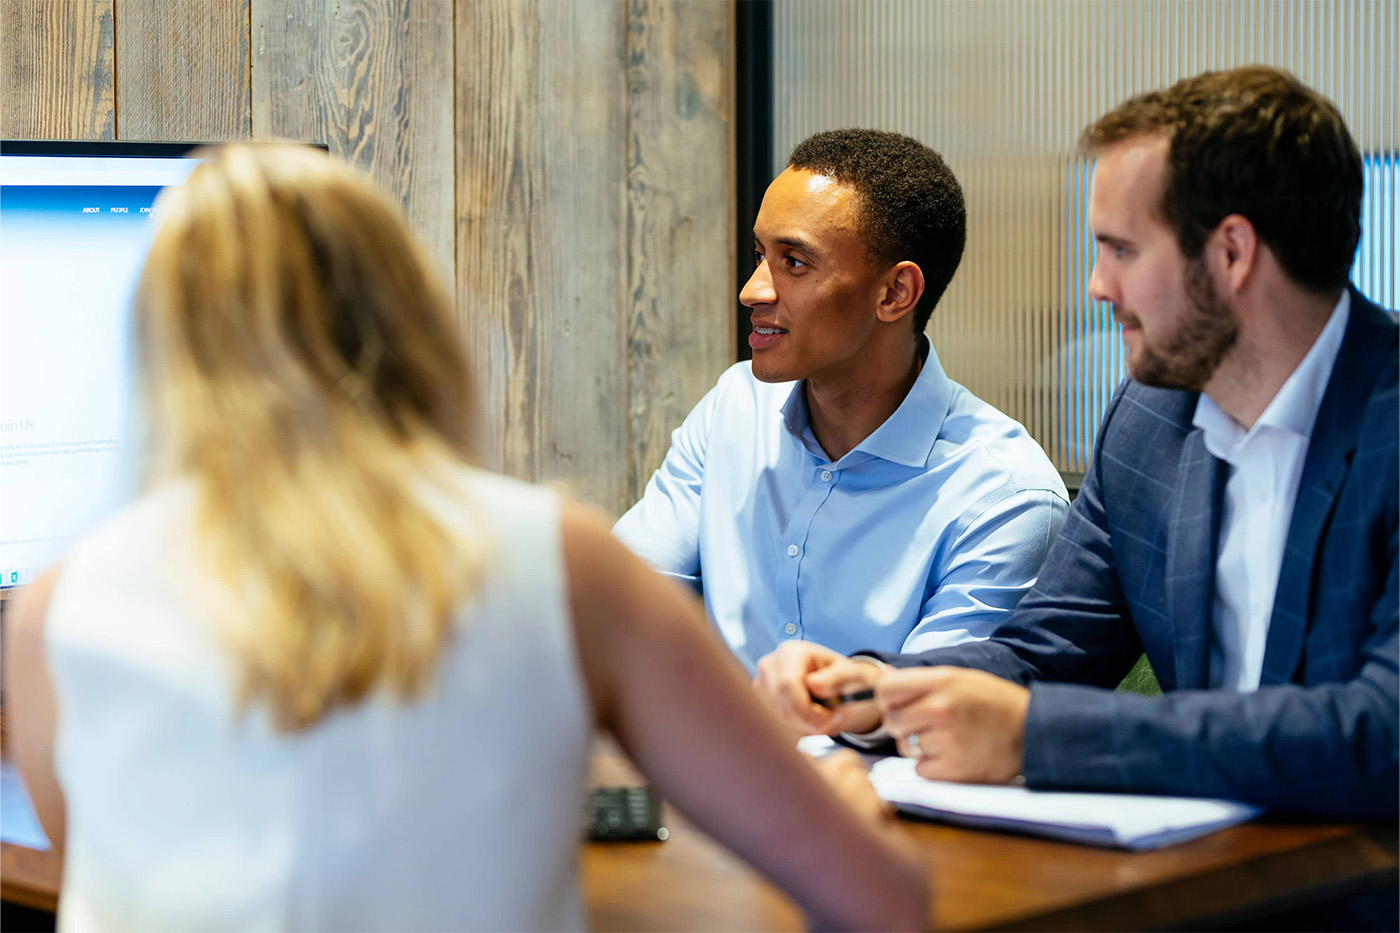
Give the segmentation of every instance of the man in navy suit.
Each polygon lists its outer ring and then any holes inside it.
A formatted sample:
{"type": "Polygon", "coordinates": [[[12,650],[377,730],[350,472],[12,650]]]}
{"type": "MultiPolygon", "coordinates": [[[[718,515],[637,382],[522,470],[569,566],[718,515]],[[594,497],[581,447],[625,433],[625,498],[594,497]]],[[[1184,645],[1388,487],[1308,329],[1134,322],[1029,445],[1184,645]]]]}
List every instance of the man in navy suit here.
{"type": "Polygon", "coordinates": [[[1090,471],[1035,586],[990,640],[917,654],[844,657],[803,642],[788,642],[761,661],[757,685],[780,717],[809,731],[895,741],[925,777],[982,783],[1023,778],[1027,785],[1228,797],[1275,808],[1345,816],[1394,816],[1397,808],[1397,520],[1400,474],[1397,470],[1397,329],[1395,319],[1347,286],[1359,232],[1363,164],[1336,107],[1283,71],[1254,66],[1195,77],[1126,101],[1086,130],[1081,145],[1096,161],[1090,220],[1099,248],[1090,292],[1111,304],[1128,349],[1129,376],[1108,405],[1090,471]],[[1166,693],[1151,698],[1112,690],[1144,650],[1166,693]],[[815,702],[874,685],[875,699],[829,709],[815,702]]]}

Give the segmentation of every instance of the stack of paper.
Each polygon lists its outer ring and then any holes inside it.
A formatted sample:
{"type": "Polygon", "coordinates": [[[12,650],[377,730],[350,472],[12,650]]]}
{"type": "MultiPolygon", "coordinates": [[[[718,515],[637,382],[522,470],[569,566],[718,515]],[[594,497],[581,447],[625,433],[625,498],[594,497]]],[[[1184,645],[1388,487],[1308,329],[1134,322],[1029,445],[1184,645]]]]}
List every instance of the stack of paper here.
{"type": "Polygon", "coordinates": [[[878,794],[902,812],[965,826],[1010,830],[1081,843],[1137,850],[1150,849],[1185,841],[1253,818],[1263,812],[1260,808],[1228,800],[1120,794],[1040,791],[1021,787],[960,784],[925,780],[914,773],[914,761],[906,758],[885,758],[874,763],[869,776],[878,794]]]}

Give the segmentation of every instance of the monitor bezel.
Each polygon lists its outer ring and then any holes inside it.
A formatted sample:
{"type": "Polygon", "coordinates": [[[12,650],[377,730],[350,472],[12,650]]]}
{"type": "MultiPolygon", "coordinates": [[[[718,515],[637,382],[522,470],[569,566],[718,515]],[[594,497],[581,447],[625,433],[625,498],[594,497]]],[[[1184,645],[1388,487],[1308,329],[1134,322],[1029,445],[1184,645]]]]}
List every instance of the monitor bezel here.
{"type": "MultiPolygon", "coordinates": [[[[0,155],[44,155],[137,158],[183,158],[195,151],[238,142],[248,142],[257,140],[214,140],[199,142],[125,140],[0,139],[0,155]]],[[[329,153],[329,146],[325,143],[278,140],[308,146],[329,153]]]]}
{"type": "Polygon", "coordinates": [[[24,156],[28,155],[112,157],[121,158],[181,158],[196,150],[221,144],[217,142],[174,142],[107,140],[60,140],[4,139],[0,141],[0,155],[24,156]]]}

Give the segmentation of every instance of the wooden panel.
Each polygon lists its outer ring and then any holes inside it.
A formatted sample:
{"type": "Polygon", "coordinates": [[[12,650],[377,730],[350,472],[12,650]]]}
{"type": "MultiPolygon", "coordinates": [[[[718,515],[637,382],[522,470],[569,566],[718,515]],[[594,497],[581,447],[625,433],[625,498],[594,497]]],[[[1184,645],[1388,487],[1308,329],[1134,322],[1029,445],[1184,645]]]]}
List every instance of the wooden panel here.
{"type": "Polygon", "coordinates": [[[73,0],[59,4],[50,0],[0,0],[0,136],[11,138],[113,139],[116,131],[113,89],[114,59],[114,26],[112,0],[73,0]]]}
{"type": "Polygon", "coordinates": [[[630,123],[628,133],[628,249],[630,428],[629,497],[637,498],[668,449],[670,434],[733,358],[734,295],[734,167],[732,129],[732,4],[667,0],[637,0],[629,6],[628,64],[630,123]]]}
{"type": "Polygon", "coordinates": [[[483,393],[483,459],[510,474],[532,480],[564,480],[576,495],[617,513],[628,503],[625,326],[626,302],[626,159],[625,10],[622,4],[532,2],[472,2],[459,7],[456,27],[458,308],[483,393]]]}
{"type": "Polygon", "coordinates": [[[117,75],[118,132],[121,139],[191,141],[246,138],[250,131],[249,92],[249,0],[186,0],[176,3],[154,3],[149,0],[116,0],[118,70],[117,75]]]}
{"type": "Polygon", "coordinates": [[[255,137],[273,136],[328,144],[331,152],[368,171],[401,203],[450,285],[453,271],[453,57],[452,39],[453,7],[450,3],[403,0],[252,0],[252,129],[255,137]]]}

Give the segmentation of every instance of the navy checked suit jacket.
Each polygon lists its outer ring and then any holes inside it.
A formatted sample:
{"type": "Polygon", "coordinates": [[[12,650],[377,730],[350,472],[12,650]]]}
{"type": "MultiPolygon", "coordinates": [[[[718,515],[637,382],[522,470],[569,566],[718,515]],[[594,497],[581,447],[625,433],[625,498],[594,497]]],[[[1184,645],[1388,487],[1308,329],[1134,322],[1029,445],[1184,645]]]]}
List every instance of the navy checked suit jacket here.
{"type": "Polygon", "coordinates": [[[1266,647],[1260,690],[1249,695],[1207,688],[1216,547],[1226,466],[1208,453],[1192,419],[1199,395],[1124,382],[1112,399],[1098,436],[1093,465],[1033,589],[991,640],[913,655],[876,655],[898,666],[945,664],[979,668],[1031,686],[1025,737],[1025,776],[1029,785],[1226,797],[1281,809],[1350,816],[1395,816],[1397,809],[1397,618],[1400,601],[1397,542],[1400,486],[1397,458],[1400,398],[1397,394],[1397,326],[1394,318],[1353,291],[1349,323],[1309,444],[1285,549],[1266,647]],[[1144,649],[1165,692],[1160,698],[1112,691],[1144,649]]]}

